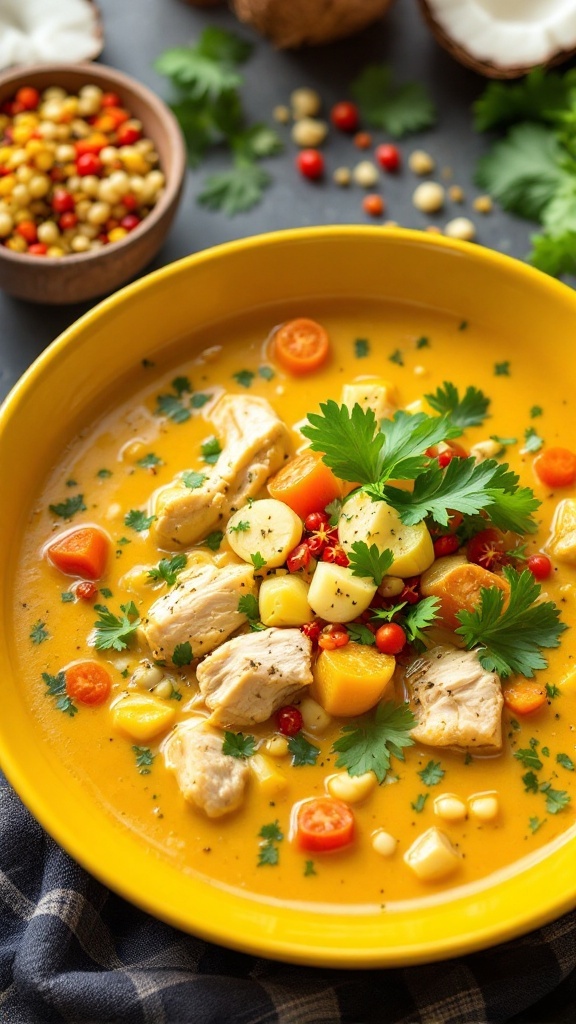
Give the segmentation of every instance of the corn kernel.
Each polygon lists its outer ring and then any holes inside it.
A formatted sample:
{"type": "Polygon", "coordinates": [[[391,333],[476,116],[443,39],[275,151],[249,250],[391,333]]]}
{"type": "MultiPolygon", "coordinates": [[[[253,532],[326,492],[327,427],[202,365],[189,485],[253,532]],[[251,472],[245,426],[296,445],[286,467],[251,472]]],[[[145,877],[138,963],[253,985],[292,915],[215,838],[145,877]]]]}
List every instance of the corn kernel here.
{"type": "Polygon", "coordinates": [[[90,248],[90,241],[84,235],[76,234],[71,240],[70,247],[74,253],[80,253],[87,252],[90,248]]]}
{"type": "Polygon", "coordinates": [[[453,822],[465,820],[467,814],[467,809],[466,805],[460,798],[453,794],[449,793],[445,793],[438,796],[434,801],[434,810],[435,814],[444,820],[453,822]]]}
{"type": "Polygon", "coordinates": [[[492,821],[498,816],[499,810],[499,806],[497,794],[492,792],[480,793],[470,796],[468,801],[470,812],[474,817],[482,821],[492,821]]]}
{"type": "Polygon", "coordinates": [[[111,211],[108,203],[98,201],[98,202],[93,203],[87,213],[87,218],[88,223],[97,225],[104,224],[109,219],[111,211]]]}
{"type": "Polygon", "coordinates": [[[12,232],[14,224],[13,219],[8,212],[2,210],[0,213],[0,238],[8,237],[12,232]]]}
{"type": "Polygon", "coordinates": [[[16,179],[14,175],[8,174],[1,178],[0,179],[0,196],[10,196],[14,187],[16,183],[16,179]]]}
{"type": "Polygon", "coordinates": [[[128,232],[125,228],[120,227],[116,227],[111,230],[108,234],[108,238],[109,242],[116,242],[120,241],[127,236],[128,232]]]}
{"type": "Polygon", "coordinates": [[[15,235],[7,240],[5,244],[7,248],[14,252],[19,253],[23,253],[27,251],[28,246],[24,239],[19,235],[15,235]]]}
{"type": "Polygon", "coordinates": [[[47,171],[52,169],[54,165],[54,155],[46,149],[42,152],[39,152],[33,159],[34,166],[41,171],[47,171]]]}
{"type": "Polygon", "coordinates": [[[283,757],[287,755],[289,751],[288,741],[285,736],[276,735],[276,736],[271,737],[266,741],[265,746],[266,752],[272,757],[283,757]]]}
{"type": "Polygon", "coordinates": [[[373,834],[372,839],[373,850],[382,856],[389,857],[393,855],[397,847],[397,840],[389,833],[382,829],[380,829],[373,834]]]}
{"type": "Polygon", "coordinates": [[[52,258],[59,258],[64,257],[65,253],[64,249],[60,246],[53,245],[48,247],[46,255],[52,258]]]}

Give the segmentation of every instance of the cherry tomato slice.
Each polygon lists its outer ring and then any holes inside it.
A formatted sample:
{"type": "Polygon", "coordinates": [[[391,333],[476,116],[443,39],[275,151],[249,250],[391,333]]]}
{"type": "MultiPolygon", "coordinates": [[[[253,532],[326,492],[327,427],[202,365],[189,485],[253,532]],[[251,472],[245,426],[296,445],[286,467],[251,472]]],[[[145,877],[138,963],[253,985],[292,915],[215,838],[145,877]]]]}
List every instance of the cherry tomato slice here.
{"type": "Polygon", "coordinates": [[[281,325],[276,332],[274,338],[273,351],[274,355],[282,367],[289,372],[297,376],[308,374],[320,368],[326,361],[329,355],[330,345],[328,335],[324,327],[316,321],[305,318],[297,318],[281,325]]]}
{"type": "Polygon", "coordinates": [[[303,723],[303,718],[301,712],[296,706],[290,705],[285,705],[277,711],[276,718],[279,731],[286,736],[294,736],[302,729],[303,723]]]}
{"type": "Polygon", "coordinates": [[[326,796],[311,799],[301,803],[297,813],[297,825],[296,838],[301,849],[318,852],[333,850],[347,845],[352,841],[354,833],[354,817],[352,811],[343,801],[326,796]]]}
{"type": "Polygon", "coordinates": [[[467,544],[467,556],[468,560],[488,570],[493,571],[506,562],[504,537],[496,528],[488,528],[476,534],[467,544]]]}

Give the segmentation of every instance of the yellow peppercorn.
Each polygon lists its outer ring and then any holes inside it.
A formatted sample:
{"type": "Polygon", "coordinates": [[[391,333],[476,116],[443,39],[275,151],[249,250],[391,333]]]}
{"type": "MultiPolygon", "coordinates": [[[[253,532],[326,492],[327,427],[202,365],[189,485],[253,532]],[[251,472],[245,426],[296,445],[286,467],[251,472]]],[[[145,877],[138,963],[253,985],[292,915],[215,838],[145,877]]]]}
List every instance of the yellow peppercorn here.
{"type": "Polygon", "coordinates": [[[1,178],[0,179],[0,196],[10,196],[16,183],[16,179],[14,175],[8,174],[1,178]]]}
{"type": "Polygon", "coordinates": [[[33,199],[40,199],[47,195],[50,189],[51,183],[50,179],[48,176],[41,174],[35,174],[28,180],[28,186],[30,194],[33,199]]]}
{"type": "Polygon", "coordinates": [[[8,238],[5,244],[7,248],[14,252],[18,253],[22,253],[26,252],[28,247],[26,242],[21,235],[15,235],[9,238],[8,238]]]}
{"type": "Polygon", "coordinates": [[[59,246],[53,245],[48,247],[46,254],[49,257],[56,258],[60,258],[64,256],[65,252],[63,248],[59,246]]]}
{"type": "Polygon", "coordinates": [[[13,219],[7,210],[0,210],[0,238],[6,238],[11,234],[14,224],[13,219]]]}
{"type": "Polygon", "coordinates": [[[110,242],[115,242],[119,241],[127,235],[128,231],[124,228],[120,227],[116,227],[111,230],[108,234],[108,238],[110,242]]]}
{"type": "Polygon", "coordinates": [[[149,171],[149,166],[147,160],[133,146],[124,146],[119,149],[119,157],[123,166],[128,173],[144,175],[149,171]]]}
{"type": "Polygon", "coordinates": [[[33,159],[33,163],[37,170],[44,171],[50,171],[54,165],[54,155],[46,149],[45,150],[36,154],[33,159]]]}
{"type": "Polygon", "coordinates": [[[34,128],[25,124],[21,125],[15,125],[13,129],[13,139],[16,144],[21,145],[29,141],[32,135],[34,128]]]}

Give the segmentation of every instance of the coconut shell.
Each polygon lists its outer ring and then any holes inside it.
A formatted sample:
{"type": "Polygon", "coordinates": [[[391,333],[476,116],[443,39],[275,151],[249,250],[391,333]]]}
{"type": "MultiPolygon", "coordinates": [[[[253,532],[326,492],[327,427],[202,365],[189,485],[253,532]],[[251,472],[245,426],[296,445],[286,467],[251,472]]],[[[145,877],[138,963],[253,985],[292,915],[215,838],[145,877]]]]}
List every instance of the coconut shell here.
{"type": "MultiPolygon", "coordinates": [[[[450,37],[445,30],[435,19],[426,0],[418,0],[422,15],[436,40],[447,52],[461,64],[486,77],[496,79],[512,79],[521,77],[533,69],[534,65],[515,63],[511,57],[511,63],[505,66],[488,61],[483,61],[476,58],[450,37]]],[[[573,57],[576,51],[572,49],[561,51],[552,55],[549,60],[537,66],[553,67],[573,57]]]]}
{"type": "Polygon", "coordinates": [[[380,18],[390,6],[393,0],[233,0],[231,5],[239,20],[248,24],[270,39],[275,46],[281,49],[324,44],[359,31],[380,18]]]}

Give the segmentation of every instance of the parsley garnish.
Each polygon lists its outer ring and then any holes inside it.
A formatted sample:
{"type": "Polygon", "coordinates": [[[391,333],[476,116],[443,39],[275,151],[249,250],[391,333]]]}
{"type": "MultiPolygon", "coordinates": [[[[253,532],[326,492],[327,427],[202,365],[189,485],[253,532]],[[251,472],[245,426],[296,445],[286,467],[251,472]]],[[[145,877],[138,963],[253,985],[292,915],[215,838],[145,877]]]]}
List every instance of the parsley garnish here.
{"type": "Polygon", "coordinates": [[[551,700],[561,696],[561,690],[554,684],[545,683],[545,686],[547,697],[551,700]]]}
{"type": "Polygon", "coordinates": [[[542,589],[528,569],[520,573],[506,565],[502,573],[510,585],[509,603],[504,608],[504,594],[498,587],[481,589],[480,605],[472,612],[462,611],[456,616],[461,624],[455,632],[464,638],[467,649],[478,647],[479,660],[485,669],[497,672],[503,679],[515,672],[531,678],[535,671],[546,667],[547,663],[540,649],[558,647],[560,634],[568,627],[559,620],[559,610],[551,601],[538,601],[542,589]]]}
{"type": "Polygon", "coordinates": [[[166,394],[157,396],[157,407],[154,414],[165,416],[175,423],[180,424],[186,422],[191,416],[190,410],[184,405],[178,395],[166,394]]]}
{"type": "Polygon", "coordinates": [[[366,645],[375,645],[375,635],[366,625],[359,623],[350,623],[345,626],[349,636],[352,641],[366,645]]]}
{"type": "Polygon", "coordinates": [[[442,387],[437,388],[436,392],[424,396],[430,405],[437,413],[449,415],[451,422],[464,429],[470,426],[480,425],[488,415],[487,411],[491,400],[485,396],[482,391],[472,386],[468,386],[461,400],[458,390],[452,383],[445,381],[442,387]]]}
{"type": "Polygon", "coordinates": [[[200,409],[211,400],[213,396],[211,394],[199,392],[197,392],[192,395],[190,402],[191,407],[195,409],[200,409]]]}
{"type": "Polygon", "coordinates": [[[135,755],[136,762],[136,766],[139,770],[139,774],[144,775],[150,774],[155,755],[152,754],[150,748],[133,745],[131,748],[135,755]]]}
{"type": "Polygon", "coordinates": [[[239,371],[232,374],[233,379],[241,386],[245,388],[249,388],[250,387],[255,376],[255,372],[245,369],[239,371]]]}
{"type": "Polygon", "coordinates": [[[96,476],[101,479],[105,479],[111,477],[112,473],[112,471],[106,468],[102,468],[97,472],[96,476]]]}
{"type": "Polygon", "coordinates": [[[100,617],[95,624],[95,647],[100,650],[109,649],[120,651],[126,649],[130,641],[140,624],[140,617],[133,601],[121,606],[122,616],[117,616],[110,612],[107,607],[99,604],[94,606],[100,617]]]}
{"type": "Polygon", "coordinates": [[[75,594],[71,591],[65,591],[61,593],[61,599],[63,603],[69,603],[75,601],[75,594]]]}
{"type": "Polygon", "coordinates": [[[150,452],[138,459],[136,464],[141,468],[148,469],[153,469],[157,466],[163,464],[163,460],[154,453],[150,452]]]}
{"type": "Polygon", "coordinates": [[[234,533],[242,532],[246,532],[250,529],[250,525],[249,521],[244,521],[240,520],[237,524],[233,526],[228,528],[230,532],[236,532],[234,533]]]}
{"type": "Polygon", "coordinates": [[[540,791],[544,793],[546,798],[546,810],[551,814],[556,814],[567,807],[571,801],[571,797],[567,792],[553,789],[550,782],[545,782],[540,784],[540,791]]]}
{"type": "Polygon", "coordinates": [[[66,714],[70,717],[74,717],[78,710],[72,699],[66,694],[66,681],[64,671],[60,671],[55,677],[45,672],[42,673],[42,678],[47,687],[45,696],[56,697],[56,708],[66,714]]]}
{"type": "Polygon", "coordinates": [[[260,844],[258,859],[258,866],[274,866],[278,863],[279,857],[279,852],[276,844],[280,843],[284,838],[283,832],[280,830],[278,819],[271,824],[263,825],[258,834],[259,838],[263,840],[260,844]]]}
{"type": "Polygon", "coordinates": [[[147,574],[150,579],[154,581],[164,581],[169,586],[173,586],[176,582],[178,575],[187,566],[187,555],[182,553],[174,556],[170,559],[165,558],[160,560],[157,566],[149,570],[147,574]]]}
{"type": "Polygon", "coordinates": [[[494,364],[494,372],[496,376],[510,376],[510,361],[502,361],[504,362],[494,364]]]}
{"type": "Polygon", "coordinates": [[[222,752],[235,758],[246,759],[254,754],[256,749],[256,741],[254,735],[244,735],[242,732],[236,733],[229,731],[225,731],[222,752]]]}
{"type": "Polygon", "coordinates": [[[546,819],[542,819],[536,816],[534,816],[529,818],[529,827],[532,834],[539,830],[546,821],[546,819]]]}
{"type": "Polygon", "coordinates": [[[155,515],[148,516],[143,511],[131,509],[124,517],[124,524],[138,532],[142,532],[148,529],[156,517],[155,515]]]}
{"type": "Polygon", "coordinates": [[[356,358],[363,358],[368,356],[370,349],[370,344],[368,339],[362,338],[357,338],[354,343],[354,350],[356,358]]]}
{"type": "Polygon", "coordinates": [[[404,366],[404,362],[402,353],[400,349],[397,349],[388,357],[390,361],[400,366],[404,366]]]}
{"type": "Polygon", "coordinates": [[[266,559],[263,558],[259,551],[250,555],[251,560],[253,565],[256,570],[262,569],[267,563],[266,559]]]}
{"type": "Polygon", "coordinates": [[[259,608],[258,599],[252,594],[241,595],[238,601],[237,609],[239,613],[244,614],[250,620],[259,620],[259,608]]]}
{"type": "Polygon", "coordinates": [[[325,507],[325,511],[329,516],[329,525],[337,527],[343,505],[342,499],[336,498],[325,507]]]}
{"type": "Polygon", "coordinates": [[[515,751],[513,756],[525,767],[535,771],[542,769],[543,764],[536,751],[534,746],[531,746],[527,748],[522,748],[515,751]]]}
{"type": "Polygon", "coordinates": [[[572,771],[576,770],[576,766],[572,760],[567,754],[563,753],[559,753],[556,757],[556,762],[567,770],[572,771]]]}
{"type": "Polygon", "coordinates": [[[100,592],[105,599],[109,599],[112,598],[113,594],[111,590],[107,587],[102,587],[101,589],[100,587],[100,592]]]}
{"type": "MultiPolygon", "coordinates": [[[[524,785],[526,792],[530,792],[537,793],[539,789],[539,783],[538,778],[534,771],[529,771],[522,776],[522,781],[524,785]]],[[[541,762],[539,767],[542,767],[541,762]]]]}
{"type": "Polygon", "coordinates": [[[172,657],[173,664],[178,667],[182,667],[190,664],[193,659],[193,654],[190,642],[186,641],[176,645],[172,657]]]}
{"type": "Polygon", "coordinates": [[[308,877],[316,875],[317,873],[314,866],[314,862],[311,860],[306,860],[304,870],[304,877],[308,877]]]}
{"type": "Polygon", "coordinates": [[[49,505],[49,510],[57,516],[66,519],[70,519],[78,512],[86,510],[86,506],[82,494],[78,494],[60,503],[49,505]]]}
{"type": "Polygon", "coordinates": [[[215,437],[212,437],[201,444],[201,453],[204,461],[209,464],[215,464],[222,450],[219,440],[215,437]]]}
{"type": "Polygon", "coordinates": [[[209,550],[215,551],[219,550],[222,541],[224,537],[224,535],[222,531],[217,530],[210,533],[205,539],[203,543],[211,549],[209,550]]]}
{"type": "Polygon", "coordinates": [[[208,478],[206,474],[191,470],[187,470],[182,473],[181,479],[185,487],[189,489],[199,489],[208,478]]]}
{"type": "Polygon", "coordinates": [[[430,760],[424,768],[416,774],[418,775],[426,786],[432,786],[440,783],[445,775],[445,771],[441,766],[441,762],[430,760]]]}
{"type": "Polygon", "coordinates": [[[309,742],[300,731],[294,736],[290,737],[288,741],[288,748],[292,756],[292,765],[296,767],[315,764],[320,753],[320,749],[309,742]]]}
{"type": "Polygon", "coordinates": [[[261,365],[258,370],[258,375],[263,379],[267,381],[272,380],[276,376],[275,372],[271,366],[265,365],[261,365]]]}
{"type": "Polygon", "coordinates": [[[522,451],[525,453],[533,453],[539,451],[543,445],[544,441],[533,427],[527,427],[524,433],[525,442],[522,451]]]}
{"type": "Polygon", "coordinates": [[[530,410],[530,414],[531,418],[537,418],[543,414],[543,410],[541,406],[533,405],[530,410]]]}
{"type": "Polygon", "coordinates": [[[383,579],[394,560],[393,554],[388,548],[381,552],[375,543],[369,547],[364,541],[357,541],[352,544],[348,555],[350,568],[353,575],[366,578],[372,578],[377,587],[381,584],[383,579]]]}
{"type": "Polygon", "coordinates": [[[424,807],[430,794],[426,793],[424,794],[419,794],[414,802],[411,802],[411,808],[417,813],[421,813],[424,809],[424,807]]]}
{"type": "Polygon", "coordinates": [[[416,340],[416,349],[426,348],[430,346],[429,338],[425,336],[422,336],[416,340]]]}
{"type": "Polygon", "coordinates": [[[404,757],[402,748],[414,745],[410,733],[415,724],[415,718],[407,705],[396,706],[391,702],[380,703],[373,715],[364,717],[344,726],[342,730],[343,735],[333,743],[332,751],[339,754],[335,767],[346,768],[351,776],[361,775],[370,770],[374,772],[379,783],[383,782],[390,767],[391,754],[403,761],[404,757]]]}
{"type": "Polygon", "coordinates": [[[33,625],[30,632],[29,637],[34,644],[38,645],[49,639],[50,635],[48,631],[45,629],[46,623],[38,619],[33,625]]]}
{"type": "Polygon", "coordinates": [[[407,641],[422,650],[427,644],[424,630],[433,624],[439,614],[441,603],[438,597],[428,597],[421,600],[416,604],[407,606],[402,615],[402,625],[406,633],[407,641]]]}
{"type": "Polygon", "coordinates": [[[381,129],[396,138],[431,127],[436,122],[436,111],[434,105],[419,82],[412,82],[399,85],[393,82],[391,68],[381,65],[368,65],[351,85],[350,92],[359,105],[363,120],[372,127],[381,129]]]}

